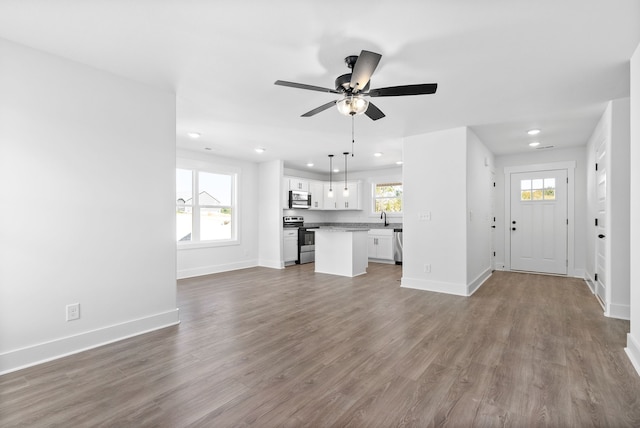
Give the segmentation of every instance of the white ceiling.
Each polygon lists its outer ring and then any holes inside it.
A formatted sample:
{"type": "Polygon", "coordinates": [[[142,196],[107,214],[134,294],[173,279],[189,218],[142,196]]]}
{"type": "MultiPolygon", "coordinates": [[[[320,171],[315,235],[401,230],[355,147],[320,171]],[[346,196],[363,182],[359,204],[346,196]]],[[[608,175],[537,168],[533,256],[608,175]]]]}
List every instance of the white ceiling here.
{"type": "Polygon", "coordinates": [[[328,169],[327,154],[351,151],[351,120],[332,108],[308,119],[300,115],[337,97],[331,94],[274,86],[278,79],[331,88],[336,77],[348,72],[343,59],[364,49],[383,54],[372,80],[371,88],[409,84],[438,82],[436,95],[377,98],[374,103],[388,116],[375,122],[362,115],[355,119],[355,157],[349,159],[350,170],[390,167],[402,157],[402,137],[443,129],[469,125],[496,155],[532,151],[526,129],[541,127],[540,143],[558,148],[584,145],[608,100],[629,96],[629,59],[640,40],[640,2],[636,0],[525,0],[322,1],[88,0],[50,1],[0,0],[0,37],[172,91],[177,93],[177,146],[229,157],[256,161],[282,159],[289,168],[304,169],[310,160],[319,172],[328,169]],[[185,134],[191,130],[203,134],[199,140],[190,140],[185,134]],[[256,146],[268,149],[264,154],[255,153],[256,146]],[[377,151],[385,153],[378,159],[371,155],[377,151]]]}

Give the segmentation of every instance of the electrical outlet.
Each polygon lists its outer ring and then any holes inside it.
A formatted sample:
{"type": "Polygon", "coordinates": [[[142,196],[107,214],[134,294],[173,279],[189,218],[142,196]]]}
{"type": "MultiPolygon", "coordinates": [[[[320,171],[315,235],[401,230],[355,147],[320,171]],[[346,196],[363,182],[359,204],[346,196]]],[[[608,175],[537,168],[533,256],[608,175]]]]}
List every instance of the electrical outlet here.
{"type": "Polygon", "coordinates": [[[431,273],[431,265],[429,264],[425,264],[424,267],[424,272],[427,273],[431,273]]]}
{"type": "Polygon", "coordinates": [[[70,321],[79,319],[80,317],[80,305],[79,303],[75,303],[73,304],[68,304],[66,307],[66,321],[70,321]]]}

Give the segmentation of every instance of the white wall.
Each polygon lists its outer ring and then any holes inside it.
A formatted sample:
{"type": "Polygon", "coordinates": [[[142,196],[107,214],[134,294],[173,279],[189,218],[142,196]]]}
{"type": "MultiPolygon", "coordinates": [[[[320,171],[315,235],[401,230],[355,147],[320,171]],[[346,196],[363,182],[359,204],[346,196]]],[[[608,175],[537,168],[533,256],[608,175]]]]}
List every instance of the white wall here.
{"type": "Polygon", "coordinates": [[[272,161],[268,162],[260,163],[258,167],[258,182],[257,186],[258,190],[258,221],[259,227],[258,231],[259,235],[258,248],[259,265],[274,268],[284,268],[283,258],[282,219],[283,215],[282,202],[284,197],[282,184],[283,170],[283,166],[282,161],[272,161]]]}
{"type": "Polygon", "coordinates": [[[177,323],[174,200],[175,184],[175,96],[83,65],[8,42],[0,40],[0,193],[4,202],[0,214],[0,372],[6,372],[136,334],[177,323]],[[65,306],[71,303],[80,303],[80,320],[65,321],[65,306]]]}
{"type": "Polygon", "coordinates": [[[630,172],[630,189],[631,195],[637,195],[631,199],[630,208],[630,216],[632,220],[630,226],[630,258],[633,262],[630,267],[630,313],[631,327],[627,339],[627,346],[626,351],[636,370],[640,375],[640,264],[636,261],[640,260],[640,226],[637,221],[640,217],[640,200],[637,196],[640,192],[640,168],[636,167],[640,164],[640,44],[631,59],[630,124],[630,162],[633,167],[630,172]]]}
{"type": "Polygon", "coordinates": [[[467,182],[467,129],[463,127],[409,137],[404,140],[403,151],[404,163],[403,167],[404,213],[403,231],[404,245],[402,286],[461,295],[467,295],[467,268],[466,264],[467,244],[466,218],[467,206],[466,186],[467,182]],[[425,264],[431,264],[431,273],[425,272],[425,264]],[[430,220],[425,219],[430,215],[430,220]]]}
{"type": "Polygon", "coordinates": [[[630,98],[625,98],[611,101],[612,114],[610,164],[611,173],[607,176],[609,193],[608,200],[611,208],[609,222],[611,229],[611,273],[610,277],[611,285],[610,306],[608,315],[625,319],[629,319],[630,279],[629,275],[630,263],[629,253],[630,241],[629,237],[630,213],[630,98]]]}
{"type": "Polygon", "coordinates": [[[531,152],[504,156],[495,157],[496,171],[495,213],[496,219],[496,226],[494,238],[496,256],[494,260],[496,269],[504,269],[505,259],[505,231],[509,227],[505,222],[505,206],[504,195],[505,191],[504,172],[505,167],[509,167],[544,164],[569,161],[574,161],[576,165],[574,179],[574,216],[573,221],[574,229],[573,244],[573,270],[567,273],[571,276],[583,277],[585,269],[585,254],[587,226],[587,211],[586,198],[587,194],[586,181],[588,166],[586,162],[586,147],[578,147],[566,149],[538,150],[532,149],[531,152]]]}
{"type": "Polygon", "coordinates": [[[467,182],[466,186],[467,198],[467,276],[466,280],[469,287],[468,294],[472,294],[491,273],[492,269],[492,257],[491,240],[492,192],[496,191],[493,186],[492,173],[494,169],[494,156],[472,130],[467,129],[467,182]]]}
{"type": "Polygon", "coordinates": [[[213,244],[212,246],[190,245],[178,248],[177,255],[177,278],[184,278],[256,266],[258,262],[258,164],[231,159],[192,151],[178,150],[176,154],[179,167],[199,169],[212,169],[218,171],[236,172],[238,176],[237,191],[239,198],[237,202],[238,218],[238,242],[227,244],[213,244]]]}

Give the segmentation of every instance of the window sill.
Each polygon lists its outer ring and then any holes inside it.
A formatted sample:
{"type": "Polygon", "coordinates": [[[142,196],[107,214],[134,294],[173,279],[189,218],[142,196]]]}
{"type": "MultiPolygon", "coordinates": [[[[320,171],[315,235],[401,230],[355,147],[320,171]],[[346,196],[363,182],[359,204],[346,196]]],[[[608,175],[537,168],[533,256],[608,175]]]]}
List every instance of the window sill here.
{"type": "Polygon", "coordinates": [[[240,245],[239,241],[236,239],[231,240],[212,241],[192,242],[177,242],[177,251],[186,250],[209,248],[225,247],[229,246],[240,245]]]}

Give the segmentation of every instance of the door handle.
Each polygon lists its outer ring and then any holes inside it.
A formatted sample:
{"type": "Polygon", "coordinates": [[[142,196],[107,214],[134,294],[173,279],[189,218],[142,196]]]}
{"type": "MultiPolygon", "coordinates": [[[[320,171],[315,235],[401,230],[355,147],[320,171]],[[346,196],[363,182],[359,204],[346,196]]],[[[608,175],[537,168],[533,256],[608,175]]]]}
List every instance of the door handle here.
{"type": "Polygon", "coordinates": [[[511,230],[514,231],[517,229],[514,227],[513,226],[511,230]]]}
{"type": "Polygon", "coordinates": [[[598,238],[605,238],[605,235],[604,234],[600,234],[599,233],[598,238]]]}
{"type": "Polygon", "coordinates": [[[496,227],[497,226],[493,225],[490,227],[495,229],[496,227]]]}

